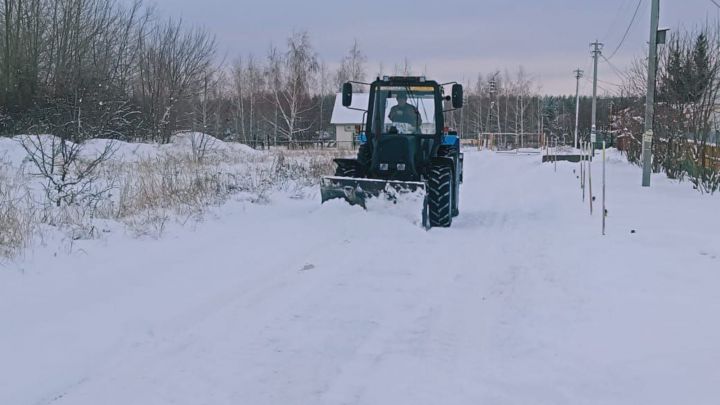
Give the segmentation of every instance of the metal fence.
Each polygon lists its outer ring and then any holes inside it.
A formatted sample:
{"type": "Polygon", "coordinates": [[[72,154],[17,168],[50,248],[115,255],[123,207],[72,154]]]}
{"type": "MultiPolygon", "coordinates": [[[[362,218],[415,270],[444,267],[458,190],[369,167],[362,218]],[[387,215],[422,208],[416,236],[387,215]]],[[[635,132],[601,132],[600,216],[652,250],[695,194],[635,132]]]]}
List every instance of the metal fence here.
{"type": "Polygon", "coordinates": [[[545,138],[544,134],[538,133],[482,133],[477,136],[477,141],[482,147],[496,151],[510,151],[527,148],[530,149],[539,149],[545,145],[545,138]]]}
{"type": "Polygon", "coordinates": [[[253,148],[253,149],[262,150],[273,148],[279,148],[291,150],[311,150],[334,149],[355,150],[359,147],[359,143],[355,141],[315,140],[296,140],[291,142],[286,140],[280,140],[276,141],[237,141],[237,143],[245,144],[253,148]]]}

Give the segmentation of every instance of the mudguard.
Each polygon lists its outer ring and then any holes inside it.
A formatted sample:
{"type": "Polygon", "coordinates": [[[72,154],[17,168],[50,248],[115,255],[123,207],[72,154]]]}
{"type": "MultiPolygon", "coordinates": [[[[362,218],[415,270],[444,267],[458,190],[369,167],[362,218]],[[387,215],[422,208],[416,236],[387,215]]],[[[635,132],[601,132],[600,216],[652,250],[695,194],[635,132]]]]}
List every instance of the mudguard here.
{"type": "Polygon", "coordinates": [[[438,156],[430,158],[430,163],[433,165],[446,165],[452,168],[452,169],[454,173],[456,169],[455,164],[455,160],[449,157],[436,157],[438,156]]]}

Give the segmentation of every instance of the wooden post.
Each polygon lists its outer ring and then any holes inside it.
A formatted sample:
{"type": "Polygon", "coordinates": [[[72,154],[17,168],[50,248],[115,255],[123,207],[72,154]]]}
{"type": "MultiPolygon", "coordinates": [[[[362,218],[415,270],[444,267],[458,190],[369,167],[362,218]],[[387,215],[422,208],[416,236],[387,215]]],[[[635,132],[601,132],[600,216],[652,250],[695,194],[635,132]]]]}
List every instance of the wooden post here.
{"type": "Polygon", "coordinates": [[[606,143],[604,139],[602,145],[603,146],[602,157],[603,161],[602,166],[602,235],[605,235],[606,225],[606,165],[606,143]]]}
{"type": "Polygon", "coordinates": [[[591,141],[588,145],[588,181],[589,193],[588,195],[589,199],[590,213],[592,216],[593,212],[593,203],[592,180],[592,157],[590,157],[590,154],[592,150],[592,143],[591,141]]]}

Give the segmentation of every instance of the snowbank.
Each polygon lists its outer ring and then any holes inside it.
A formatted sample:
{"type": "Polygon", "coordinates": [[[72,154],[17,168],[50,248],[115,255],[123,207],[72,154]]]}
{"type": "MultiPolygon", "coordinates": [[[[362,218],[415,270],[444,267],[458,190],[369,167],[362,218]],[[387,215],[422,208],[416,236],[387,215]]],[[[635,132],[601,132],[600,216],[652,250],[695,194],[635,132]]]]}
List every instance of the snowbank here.
{"type": "MultiPolygon", "coordinates": [[[[313,195],[306,187],[318,184],[319,176],[332,173],[332,151],[317,152],[289,151],[258,152],[246,146],[224,142],[207,135],[196,133],[183,133],[173,137],[170,143],[164,145],[126,142],[94,138],[82,144],[78,161],[59,170],[63,156],[56,155],[54,168],[51,150],[59,144],[58,139],[50,135],[32,136],[26,135],[0,139],[0,177],[16,179],[11,190],[0,187],[3,195],[21,196],[30,203],[22,205],[22,218],[31,218],[34,223],[30,228],[35,238],[34,244],[39,244],[49,231],[43,225],[52,224],[52,232],[61,233],[56,239],[70,238],[72,245],[75,239],[103,238],[98,221],[121,221],[134,235],[163,235],[168,222],[178,221],[187,222],[189,217],[200,218],[209,206],[222,203],[232,196],[242,194],[253,195],[248,199],[259,202],[268,201],[274,192],[288,192],[300,196],[313,195]],[[29,159],[23,144],[31,149],[42,148],[46,154],[42,171],[29,159]],[[89,175],[79,174],[86,164],[109,150],[109,156],[89,175]]],[[[3,250],[0,256],[7,256],[8,250],[3,250]]],[[[13,213],[20,206],[13,203],[13,213]]]]}
{"type": "MultiPolygon", "coordinates": [[[[130,143],[116,140],[100,139],[92,139],[82,143],[81,159],[93,159],[100,155],[109,147],[113,151],[110,159],[114,161],[133,162],[154,159],[165,154],[178,155],[193,155],[193,149],[203,149],[208,155],[228,155],[261,157],[264,152],[255,150],[246,145],[230,142],[225,142],[209,135],[195,132],[175,134],[169,144],[139,143],[130,143]]],[[[35,145],[41,145],[45,148],[49,148],[53,143],[57,144],[59,139],[51,135],[19,135],[14,137],[0,137],[0,159],[10,164],[14,167],[18,167],[27,160],[27,154],[23,146],[23,142],[31,148],[35,145]]]]}
{"type": "Polygon", "coordinates": [[[166,151],[171,152],[189,152],[195,149],[206,150],[211,153],[236,153],[252,155],[259,155],[263,152],[257,151],[246,145],[232,142],[225,142],[207,134],[196,132],[186,132],[177,134],[171,137],[170,143],[161,147],[166,151]]]}

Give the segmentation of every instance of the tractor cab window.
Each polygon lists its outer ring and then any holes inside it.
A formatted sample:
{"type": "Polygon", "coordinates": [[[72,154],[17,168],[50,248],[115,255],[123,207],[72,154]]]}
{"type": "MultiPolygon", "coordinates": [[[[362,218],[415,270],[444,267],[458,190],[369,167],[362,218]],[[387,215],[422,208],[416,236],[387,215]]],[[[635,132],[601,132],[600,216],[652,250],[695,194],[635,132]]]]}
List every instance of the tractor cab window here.
{"type": "Polygon", "coordinates": [[[381,86],[377,88],[373,110],[373,132],[385,134],[432,134],[436,133],[435,114],[435,89],[431,86],[381,86]]]}

